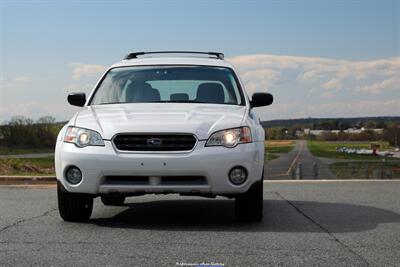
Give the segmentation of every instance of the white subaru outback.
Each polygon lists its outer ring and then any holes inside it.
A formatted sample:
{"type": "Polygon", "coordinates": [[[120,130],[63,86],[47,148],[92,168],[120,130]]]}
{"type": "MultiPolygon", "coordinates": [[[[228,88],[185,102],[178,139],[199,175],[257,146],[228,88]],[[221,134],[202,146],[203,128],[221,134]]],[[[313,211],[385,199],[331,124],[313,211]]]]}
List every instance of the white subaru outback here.
{"type": "Polygon", "coordinates": [[[55,155],[56,174],[58,183],[58,206],[61,217],[67,221],[82,221],[91,218],[94,197],[100,196],[104,205],[122,205],[127,197],[149,194],[163,194],[174,193],[209,197],[222,196],[235,199],[236,215],[239,220],[260,221],[263,215],[264,131],[252,108],[270,105],[274,99],[267,93],[255,93],[250,100],[243,89],[243,85],[231,65],[225,61],[222,53],[213,53],[168,51],[164,52],[132,53],[127,55],[124,60],[110,67],[101,78],[88,98],[82,93],[74,93],[67,96],[70,104],[83,107],[61,130],[57,139],[55,155]],[[174,57],[154,56],[161,53],[165,54],[172,53],[174,57]],[[185,57],[179,56],[183,52],[185,57]]]}

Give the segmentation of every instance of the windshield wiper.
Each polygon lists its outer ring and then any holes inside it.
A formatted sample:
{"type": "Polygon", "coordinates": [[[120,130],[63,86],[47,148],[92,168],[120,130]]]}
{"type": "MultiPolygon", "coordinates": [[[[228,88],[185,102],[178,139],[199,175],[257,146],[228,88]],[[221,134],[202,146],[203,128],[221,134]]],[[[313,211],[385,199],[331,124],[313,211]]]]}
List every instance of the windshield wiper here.
{"type": "Polygon", "coordinates": [[[194,100],[170,100],[168,101],[162,101],[160,102],[165,102],[180,103],[208,103],[206,102],[194,100]]]}
{"type": "MultiPolygon", "coordinates": [[[[122,102],[125,103],[205,103],[207,104],[208,102],[199,101],[195,100],[161,100],[157,101],[146,101],[130,102],[122,102]]],[[[209,104],[211,104],[210,102],[209,104]]]]}
{"type": "Polygon", "coordinates": [[[100,103],[95,105],[101,105],[114,104],[118,104],[129,103],[127,102],[103,102],[105,103],[100,103]]]}

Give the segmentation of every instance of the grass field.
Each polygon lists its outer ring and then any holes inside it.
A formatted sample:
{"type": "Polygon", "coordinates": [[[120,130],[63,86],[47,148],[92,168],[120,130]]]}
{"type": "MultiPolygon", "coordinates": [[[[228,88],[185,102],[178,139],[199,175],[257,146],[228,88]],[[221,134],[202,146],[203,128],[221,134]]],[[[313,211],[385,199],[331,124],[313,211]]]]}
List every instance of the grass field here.
{"type": "Polygon", "coordinates": [[[54,149],[39,149],[41,148],[33,149],[20,149],[16,148],[0,147],[0,155],[14,155],[25,154],[44,153],[53,153],[54,151],[54,149]]]}
{"type": "Polygon", "coordinates": [[[279,157],[279,154],[282,154],[290,152],[293,148],[294,142],[293,140],[267,140],[269,141],[265,141],[266,153],[266,157],[267,161],[270,161],[279,157]]]}
{"type": "Polygon", "coordinates": [[[273,159],[279,158],[279,155],[275,154],[267,153],[265,155],[265,160],[268,161],[275,160],[273,159]]]}
{"type": "MultiPolygon", "coordinates": [[[[308,141],[307,144],[309,149],[313,155],[319,157],[332,158],[354,160],[378,160],[378,161],[382,160],[382,157],[370,155],[347,154],[347,153],[335,151],[337,147],[359,148],[370,149],[371,142],[337,142],[315,141],[308,141]]],[[[380,147],[384,149],[388,147],[388,144],[385,142],[372,142],[377,143],[381,146],[380,147]]],[[[397,159],[392,159],[395,160],[397,159]]]]}
{"type": "Polygon", "coordinates": [[[0,159],[0,175],[54,175],[54,157],[47,157],[45,158],[38,158],[16,159],[0,159]]]}
{"type": "Polygon", "coordinates": [[[335,174],[338,179],[353,179],[355,178],[360,179],[400,179],[400,162],[390,161],[391,162],[364,161],[360,161],[354,162],[340,162],[334,163],[329,166],[329,169],[335,174]]]}

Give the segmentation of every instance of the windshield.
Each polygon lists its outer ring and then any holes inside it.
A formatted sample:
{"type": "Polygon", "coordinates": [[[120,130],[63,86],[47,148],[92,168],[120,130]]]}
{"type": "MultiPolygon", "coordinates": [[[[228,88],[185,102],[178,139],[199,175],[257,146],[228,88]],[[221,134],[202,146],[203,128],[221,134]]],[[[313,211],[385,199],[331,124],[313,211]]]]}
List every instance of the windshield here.
{"type": "Polygon", "coordinates": [[[232,70],[228,68],[203,66],[147,66],[143,67],[120,67],[112,69],[108,72],[96,90],[90,104],[95,105],[104,104],[127,103],[160,102],[204,103],[219,104],[244,105],[245,102],[235,76],[232,70]]]}

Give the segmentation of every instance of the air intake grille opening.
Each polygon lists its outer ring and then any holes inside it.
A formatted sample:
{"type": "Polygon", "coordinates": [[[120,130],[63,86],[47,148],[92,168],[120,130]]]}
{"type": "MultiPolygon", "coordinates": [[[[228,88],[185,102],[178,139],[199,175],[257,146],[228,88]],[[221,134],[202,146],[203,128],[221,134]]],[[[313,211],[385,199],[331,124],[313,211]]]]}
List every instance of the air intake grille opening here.
{"type": "Polygon", "coordinates": [[[118,150],[125,151],[189,151],[193,149],[196,143],[196,139],[193,135],[189,134],[124,134],[118,134],[113,141],[118,150]]]}
{"type": "MultiPolygon", "coordinates": [[[[201,176],[160,176],[160,181],[159,186],[170,186],[191,185],[206,185],[207,181],[205,177],[201,176]]],[[[140,185],[150,186],[149,176],[106,176],[103,182],[104,185],[133,185],[131,186],[140,185]]]]}

